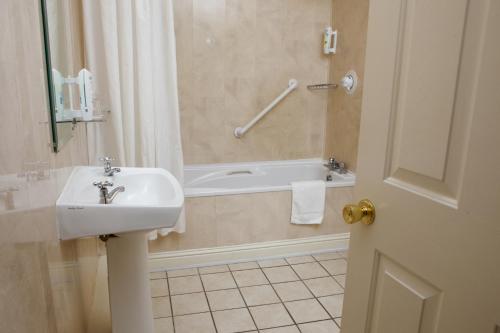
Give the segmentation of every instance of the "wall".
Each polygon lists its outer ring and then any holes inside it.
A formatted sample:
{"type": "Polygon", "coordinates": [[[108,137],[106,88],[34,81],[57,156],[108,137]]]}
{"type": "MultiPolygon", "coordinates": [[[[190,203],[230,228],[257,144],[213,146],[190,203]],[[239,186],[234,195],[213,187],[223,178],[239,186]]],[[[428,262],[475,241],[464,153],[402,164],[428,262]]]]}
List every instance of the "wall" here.
{"type": "Polygon", "coordinates": [[[180,103],[184,158],[187,164],[268,160],[280,160],[319,157],[323,153],[326,110],[326,92],[309,92],[305,85],[326,82],[328,78],[329,57],[322,55],[322,31],[331,21],[331,0],[174,0],[180,103]],[[259,123],[242,139],[236,139],[233,135],[234,128],[245,124],[266,106],[286,88],[290,78],[298,79],[300,87],[259,123]]]}
{"type": "Polygon", "coordinates": [[[173,233],[150,243],[150,251],[155,252],[201,248],[290,239],[348,232],[349,228],[342,220],[342,209],[344,205],[352,201],[352,187],[327,188],[325,216],[323,223],[319,225],[295,225],[290,223],[291,201],[291,195],[290,191],[192,198],[187,198],[185,202],[187,230],[184,234],[173,233]]]}
{"type": "Polygon", "coordinates": [[[368,15],[369,0],[333,0],[333,16],[334,28],[339,30],[339,36],[337,52],[331,59],[330,72],[330,81],[338,82],[346,72],[352,69],[356,71],[360,79],[358,90],[352,95],[346,95],[343,89],[330,90],[328,97],[328,105],[325,152],[324,157],[328,158],[334,156],[338,159],[346,162],[348,169],[356,170],[360,120],[363,86],[364,68],[368,15]]]}
{"type": "MultiPolygon", "coordinates": [[[[346,70],[354,68],[363,78],[368,0],[335,1],[279,0],[186,1],[176,0],[175,5],[177,46],[184,157],[187,164],[304,158],[335,155],[347,161],[349,167],[355,169],[362,89],[349,97],[341,90],[309,92],[305,86],[312,83],[337,82],[346,70]],[[235,126],[242,124],[277,94],[288,78],[293,76],[300,80],[301,87],[241,140],[234,139],[232,132],[235,126]],[[322,30],[331,23],[333,7],[335,27],[340,32],[339,53],[333,56],[324,56],[321,52],[322,30]]],[[[181,235],[173,234],[150,243],[150,250],[154,252],[200,248],[288,239],[346,232],[350,229],[344,224],[341,214],[342,207],[352,201],[352,188],[336,188],[327,190],[327,203],[324,223],[319,226],[299,226],[290,224],[291,192],[258,193],[246,195],[194,198],[186,199],[187,232],[181,235]]]]}
{"type": "Polygon", "coordinates": [[[60,333],[65,332],[78,333],[87,331],[93,298],[99,250],[99,245],[95,239],[61,242],[57,240],[54,203],[73,165],[87,164],[87,151],[84,127],[78,127],[74,138],[57,154],[52,153],[48,123],[48,116],[39,15],[39,0],[2,0],[0,7],[0,192],[0,220],[0,332],[35,332],[60,333]]]}

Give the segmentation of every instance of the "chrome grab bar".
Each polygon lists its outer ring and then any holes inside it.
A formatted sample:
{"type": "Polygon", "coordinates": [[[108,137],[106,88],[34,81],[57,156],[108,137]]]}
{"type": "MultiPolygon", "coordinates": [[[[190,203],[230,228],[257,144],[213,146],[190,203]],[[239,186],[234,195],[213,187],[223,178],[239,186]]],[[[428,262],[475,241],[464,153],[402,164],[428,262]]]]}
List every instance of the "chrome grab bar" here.
{"type": "Polygon", "coordinates": [[[290,93],[297,88],[299,82],[295,79],[290,79],[288,84],[288,88],[281,94],[262,111],[255,117],[246,125],[242,127],[238,127],[234,129],[234,134],[236,138],[240,138],[252,127],[269,112],[290,93]]]}

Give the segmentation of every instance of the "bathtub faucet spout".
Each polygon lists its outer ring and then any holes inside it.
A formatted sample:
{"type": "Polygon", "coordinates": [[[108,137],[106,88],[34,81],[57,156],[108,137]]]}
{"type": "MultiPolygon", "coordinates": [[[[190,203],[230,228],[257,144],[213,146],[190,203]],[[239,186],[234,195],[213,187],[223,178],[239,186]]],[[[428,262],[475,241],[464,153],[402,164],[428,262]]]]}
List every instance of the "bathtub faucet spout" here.
{"type": "Polygon", "coordinates": [[[328,163],[323,165],[330,171],[336,172],[340,174],[344,174],[347,173],[347,169],[345,163],[340,161],[338,161],[333,157],[331,157],[328,161],[328,163]]]}

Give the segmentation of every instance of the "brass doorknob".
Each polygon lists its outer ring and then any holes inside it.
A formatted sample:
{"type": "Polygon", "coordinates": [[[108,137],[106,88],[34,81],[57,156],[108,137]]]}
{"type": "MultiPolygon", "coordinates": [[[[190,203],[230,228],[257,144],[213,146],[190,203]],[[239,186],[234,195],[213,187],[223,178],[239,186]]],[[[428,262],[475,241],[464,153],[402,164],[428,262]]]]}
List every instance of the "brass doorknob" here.
{"type": "Polygon", "coordinates": [[[360,221],[365,224],[369,225],[373,223],[375,219],[375,208],[372,202],[366,199],[359,201],[358,205],[350,204],[346,205],[343,209],[343,218],[347,224],[352,224],[360,221]]]}

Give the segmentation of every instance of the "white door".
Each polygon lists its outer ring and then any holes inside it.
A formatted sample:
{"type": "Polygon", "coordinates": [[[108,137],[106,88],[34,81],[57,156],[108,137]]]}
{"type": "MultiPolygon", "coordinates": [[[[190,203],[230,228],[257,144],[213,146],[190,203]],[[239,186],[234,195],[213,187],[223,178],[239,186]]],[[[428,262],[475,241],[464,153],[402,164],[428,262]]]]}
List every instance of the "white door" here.
{"type": "Polygon", "coordinates": [[[376,219],[373,225],[353,224],[342,329],[342,333],[407,333],[428,332],[451,333],[500,333],[500,147],[500,0],[370,0],[370,8],[361,133],[355,194],[358,199],[370,199],[376,207],[376,219]]]}

